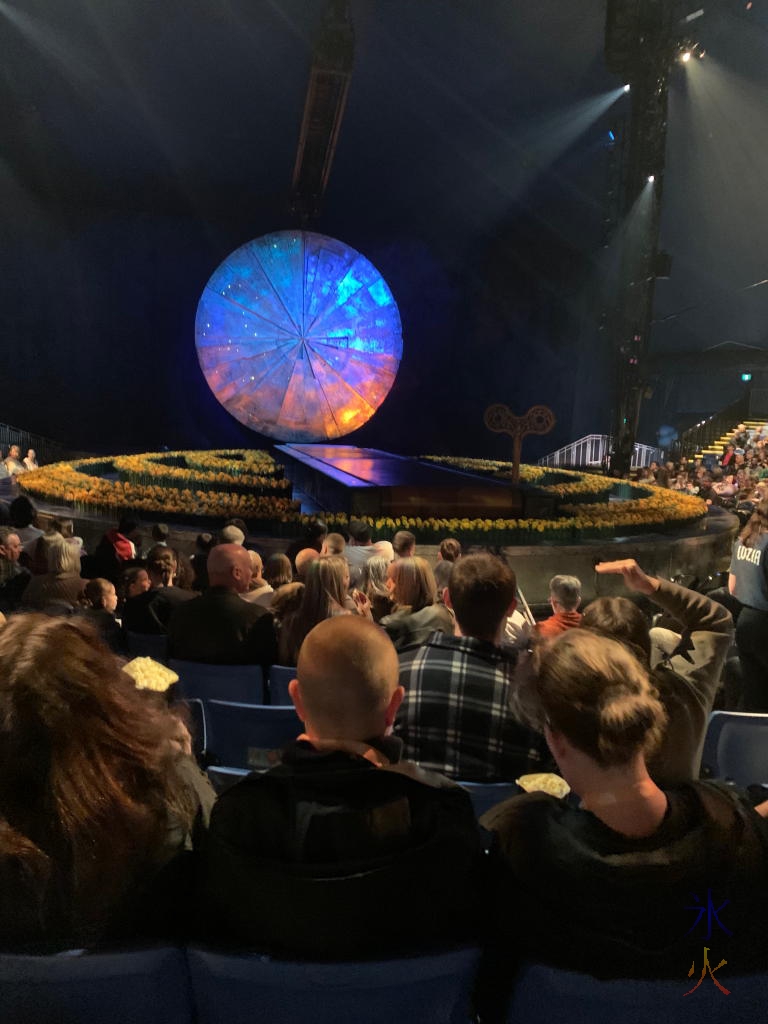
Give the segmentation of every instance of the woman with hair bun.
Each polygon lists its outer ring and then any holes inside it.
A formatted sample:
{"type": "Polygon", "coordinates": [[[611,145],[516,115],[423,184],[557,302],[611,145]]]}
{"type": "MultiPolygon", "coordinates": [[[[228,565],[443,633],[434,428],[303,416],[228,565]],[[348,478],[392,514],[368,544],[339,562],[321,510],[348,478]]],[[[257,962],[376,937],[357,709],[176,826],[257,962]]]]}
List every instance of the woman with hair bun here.
{"type": "Polygon", "coordinates": [[[204,791],[197,788],[177,749],[178,722],[167,707],[147,701],[105,646],[82,621],[30,614],[13,617],[0,633],[0,951],[37,954],[157,937],[176,937],[179,912],[185,902],[179,885],[184,873],[177,855],[188,846],[193,824],[205,801],[204,791]]]}
{"type": "Polygon", "coordinates": [[[510,977],[510,956],[519,956],[602,977],[673,977],[685,982],[692,958],[700,962],[704,944],[711,946],[714,966],[724,956],[730,974],[766,968],[765,920],[768,907],[768,824],[739,792],[715,781],[691,781],[664,791],[649,776],[645,760],[662,738],[667,716],[645,668],[624,645],[585,629],[567,631],[540,651],[535,683],[538,715],[552,753],[575,798],[558,798],[538,792],[512,798],[490,810],[481,823],[493,832],[492,928],[502,948],[505,977],[510,977]],[[705,929],[691,930],[696,920],[695,893],[706,908],[709,894],[728,929],[706,940],[705,929]]]}

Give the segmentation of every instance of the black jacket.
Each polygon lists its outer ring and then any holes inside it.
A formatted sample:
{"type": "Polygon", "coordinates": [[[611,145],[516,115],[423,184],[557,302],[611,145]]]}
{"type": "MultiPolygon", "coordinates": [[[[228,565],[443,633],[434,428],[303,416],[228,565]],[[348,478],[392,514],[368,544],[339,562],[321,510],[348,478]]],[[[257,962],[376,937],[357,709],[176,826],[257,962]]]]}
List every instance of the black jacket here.
{"type": "Polygon", "coordinates": [[[213,664],[259,664],[265,667],[277,661],[277,648],[273,617],[266,609],[242,600],[238,594],[221,587],[211,587],[200,596],[177,606],[171,615],[168,626],[169,644],[169,656],[176,659],[213,664]]]}
{"type": "MultiPolygon", "coordinates": [[[[302,739],[285,751],[283,764],[263,775],[252,774],[223,794],[217,802],[200,860],[197,904],[202,908],[201,937],[205,941],[254,949],[284,957],[319,959],[355,959],[392,955],[467,942],[474,937],[479,895],[480,835],[469,798],[463,790],[441,776],[421,770],[409,762],[379,768],[362,757],[340,751],[320,753],[302,739]]],[[[375,746],[398,750],[398,740],[375,740],[375,746]]]]}

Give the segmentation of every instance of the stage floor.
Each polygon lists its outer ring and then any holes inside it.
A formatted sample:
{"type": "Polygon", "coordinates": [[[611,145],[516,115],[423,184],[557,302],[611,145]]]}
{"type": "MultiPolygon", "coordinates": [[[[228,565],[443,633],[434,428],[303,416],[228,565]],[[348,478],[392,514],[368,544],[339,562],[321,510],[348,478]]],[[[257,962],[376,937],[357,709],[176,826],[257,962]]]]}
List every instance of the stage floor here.
{"type": "Polygon", "coordinates": [[[492,480],[425,461],[375,449],[344,445],[310,444],[276,445],[276,450],[285,462],[286,474],[297,491],[303,492],[317,508],[371,516],[471,517],[478,518],[512,517],[520,514],[522,507],[521,492],[510,484],[492,480]]]}

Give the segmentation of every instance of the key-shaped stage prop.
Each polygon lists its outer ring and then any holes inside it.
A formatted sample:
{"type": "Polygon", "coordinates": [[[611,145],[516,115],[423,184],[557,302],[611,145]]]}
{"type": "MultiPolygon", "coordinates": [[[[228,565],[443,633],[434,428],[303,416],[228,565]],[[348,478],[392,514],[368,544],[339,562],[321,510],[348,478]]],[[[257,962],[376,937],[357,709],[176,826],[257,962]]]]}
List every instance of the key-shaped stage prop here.
{"type": "Polygon", "coordinates": [[[551,431],[556,421],[554,414],[550,408],[542,405],[533,406],[522,416],[517,416],[504,404],[499,403],[491,405],[485,410],[484,421],[487,428],[494,432],[509,434],[513,440],[513,459],[512,484],[519,484],[522,439],[529,434],[543,435],[551,431]]]}

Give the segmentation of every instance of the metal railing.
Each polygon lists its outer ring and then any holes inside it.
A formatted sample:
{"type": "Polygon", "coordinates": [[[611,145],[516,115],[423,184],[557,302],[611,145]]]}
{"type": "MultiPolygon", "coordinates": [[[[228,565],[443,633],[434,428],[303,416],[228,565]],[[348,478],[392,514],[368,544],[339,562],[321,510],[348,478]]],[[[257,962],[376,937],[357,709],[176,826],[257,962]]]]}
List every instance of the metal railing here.
{"type": "MultiPolygon", "coordinates": [[[[588,466],[601,467],[607,464],[610,454],[613,440],[611,435],[589,434],[538,460],[539,465],[564,467],[573,466],[588,466]]],[[[631,466],[637,468],[649,465],[653,461],[659,461],[662,455],[661,450],[657,447],[636,442],[633,451],[631,466]]]]}
{"type": "Polygon", "coordinates": [[[728,431],[748,417],[750,394],[746,392],[738,400],[731,405],[694,425],[682,434],[680,440],[682,457],[689,458],[710,446],[728,431]]]}
{"type": "Polygon", "coordinates": [[[7,456],[9,447],[14,444],[20,447],[22,459],[26,456],[28,449],[34,449],[37,455],[37,459],[40,465],[48,464],[70,458],[84,457],[87,453],[72,450],[65,445],[38,434],[8,425],[0,423],[0,448],[3,457],[7,456]]]}

